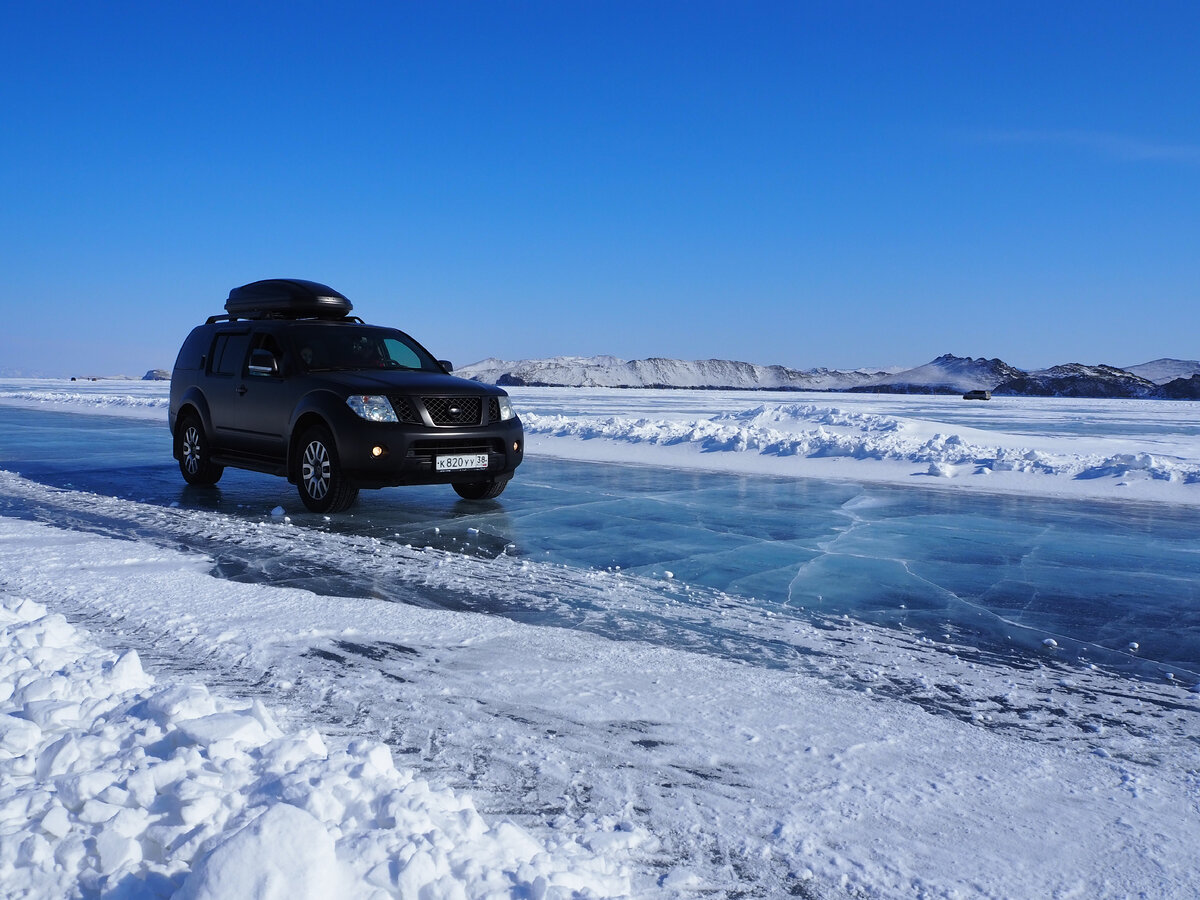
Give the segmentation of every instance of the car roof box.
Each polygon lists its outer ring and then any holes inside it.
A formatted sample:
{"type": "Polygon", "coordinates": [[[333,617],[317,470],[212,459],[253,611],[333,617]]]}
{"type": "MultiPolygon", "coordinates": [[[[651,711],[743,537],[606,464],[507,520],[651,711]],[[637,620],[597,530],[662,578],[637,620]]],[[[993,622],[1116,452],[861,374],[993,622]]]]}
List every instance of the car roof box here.
{"type": "Polygon", "coordinates": [[[350,300],[327,285],[300,279],[266,279],[232,289],[225,304],[225,309],[232,317],[252,319],[275,318],[344,318],[353,308],[350,300]]]}

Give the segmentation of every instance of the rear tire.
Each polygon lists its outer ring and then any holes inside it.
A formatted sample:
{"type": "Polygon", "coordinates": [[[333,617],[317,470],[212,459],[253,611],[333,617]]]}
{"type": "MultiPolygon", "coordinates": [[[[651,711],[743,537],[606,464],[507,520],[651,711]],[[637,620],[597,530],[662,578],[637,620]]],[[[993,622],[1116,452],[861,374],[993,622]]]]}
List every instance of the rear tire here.
{"type": "Polygon", "coordinates": [[[209,444],[201,422],[195,415],[186,415],[178,421],[175,437],[175,450],[182,476],[188,484],[199,486],[210,486],[216,484],[223,474],[224,466],[212,462],[209,444]]]}
{"type": "Polygon", "coordinates": [[[359,489],[349,483],[342,472],[333,438],[329,431],[322,426],[316,426],[307,430],[302,436],[297,448],[298,457],[297,464],[298,473],[297,486],[301,500],[308,510],[319,513],[334,513],[343,511],[351,506],[357,498],[359,489]]]}
{"type": "Polygon", "coordinates": [[[484,500],[493,499],[502,494],[510,479],[509,475],[480,482],[454,483],[453,487],[460,497],[467,500],[484,500]]]}

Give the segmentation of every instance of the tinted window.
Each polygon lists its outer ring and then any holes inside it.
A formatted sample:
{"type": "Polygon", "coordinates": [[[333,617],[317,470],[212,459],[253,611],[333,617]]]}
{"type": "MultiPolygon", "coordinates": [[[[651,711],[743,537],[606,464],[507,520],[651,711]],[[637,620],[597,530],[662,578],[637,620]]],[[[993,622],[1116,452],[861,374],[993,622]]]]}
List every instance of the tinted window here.
{"type": "Polygon", "coordinates": [[[415,349],[395,338],[389,337],[384,339],[384,345],[389,358],[408,368],[421,369],[424,362],[415,349]]]}
{"type": "Polygon", "coordinates": [[[213,374],[228,375],[240,375],[246,355],[250,338],[249,333],[244,332],[233,334],[218,334],[214,342],[212,354],[212,362],[210,370],[213,374]]]}
{"type": "Polygon", "coordinates": [[[295,327],[288,332],[297,356],[306,370],[409,369],[437,372],[442,370],[433,357],[411,338],[399,331],[368,326],[339,325],[333,326],[312,325],[304,324],[295,327]]]}
{"type": "Polygon", "coordinates": [[[209,331],[204,325],[192,330],[180,350],[175,363],[175,369],[197,369],[203,367],[204,355],[209,345],[209,331]]]}

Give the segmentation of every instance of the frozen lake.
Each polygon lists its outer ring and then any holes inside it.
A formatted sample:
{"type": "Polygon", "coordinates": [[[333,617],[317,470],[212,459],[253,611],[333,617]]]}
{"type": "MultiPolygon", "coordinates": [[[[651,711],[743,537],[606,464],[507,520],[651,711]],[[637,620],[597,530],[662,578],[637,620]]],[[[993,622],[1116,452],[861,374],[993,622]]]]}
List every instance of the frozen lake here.
{"type": "MultiPolygon", "coordinates": [[[[1200,621],[1195,404],[966,404],[945,398],[736,394],[716,392],[515,391],[529,430],[529,458],[499,502],[467,505],[444,486],[367,492],[346,516],[308,515],[285,480],[229,470],[216,490],[186,488],[170,455],[163,384],[0,385],[0,600],[36,598],[117,650],[135,648],[149,671],[169,682],[198,680],[241,701],[267,704],[285,728],[315,727],[341,746],[372,737],[434,784],[469,793],[487,817],[518,822],[538,840],[588,857],[540,856],[549,875],[588,866],[598,893],[635,896],[908,896],[1133,895],[1188,897],[1195,879],[1194,768],[1200,621]]],[[[322,806],[349,846],[366,846],[337,804],[322,806]]],[[[0,816],[32,801],[0,793],[0,816]]],[[[174,872],[149,849],[143,866],[174,872]]]]}
{"type": "MultiPolygon", "coordinates": [[[[1155,676],[1174,669],[1178,677],[1200,678],[1200,521],[1191,509],[1150,503],[1067,500],[948,491],[560,460],[533,456],[498,503],[482,507],[461,501],[444,486],[366,492],[350,514],[329,519],[305,512],[284,480],[230,469],[214,490],[189,488],[179,478],[161,422],[0,407],[0,430],[6,435],[0,466],[43,483],[166,506],[173,504],[259,521],[280,505],[298,527],[488,556],[508,556],[677,581],[735,595],[774,615],[802,617],[809,612],[852,617],[934,636],[949,634],[993,652],[1040,653],[1047,638],[1058,643],[1060,655],[1155,676]],[[80,449],[86,447],[89,465],[80,467],[80,449]]],[[[506,608],[504,614],[548,625],[548,613],[506,608]]],[[[272,571],[272,580],[304,583],[304,565],[293,572],[272,571]]],[[[259,570],[258,561],[226,558],[226,567],[259,570]]],[[[322,590],[337,593],[352,587],[323,575],[322,590]]],[[[578,610],[557,613],[573,624],[585,618],[578,610]]]]}

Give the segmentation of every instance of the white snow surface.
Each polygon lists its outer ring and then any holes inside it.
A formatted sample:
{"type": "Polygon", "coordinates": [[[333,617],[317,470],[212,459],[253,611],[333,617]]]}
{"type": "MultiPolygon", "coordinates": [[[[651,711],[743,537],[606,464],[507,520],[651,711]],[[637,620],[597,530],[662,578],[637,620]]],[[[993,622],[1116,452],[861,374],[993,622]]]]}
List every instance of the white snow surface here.
{"type": "MultiPolygon", "coordinates": [[[[571,836],[548,843],[505,821],[486,823],[468,797],[432,786],[397,767],[387,746],[365,738],[331,750],[316,729],[282,730],[262,702],[234,702],[197,683],[161,683],[144,671],[136,650],[110,652],[24,591],[5,590],[0,598],[0,846],[0,882],[7,897],[127,896],[217,900],[252,898],[567,896],[584,890],[608,897],[628,894],[628,878],[608,854],[593,852],[571,836]]],[[[2,519],[0,548],[6,577],[21,570],[10,555],[20,547],[42,560],[58,589],[106,595],[109,601],[142,603],[157,593],[185,606],[228,602],[227,586],[199,572],[198,560],[151,552],[107,539],[85,539],[39,525],[2,519]]],[[[635,845],[639,836],[612,831],[610,846],[635,845]]],[[[242,585],[233,593],[253,607],[256,590],[242,585]]]]}

